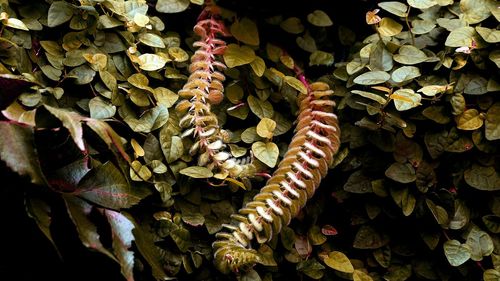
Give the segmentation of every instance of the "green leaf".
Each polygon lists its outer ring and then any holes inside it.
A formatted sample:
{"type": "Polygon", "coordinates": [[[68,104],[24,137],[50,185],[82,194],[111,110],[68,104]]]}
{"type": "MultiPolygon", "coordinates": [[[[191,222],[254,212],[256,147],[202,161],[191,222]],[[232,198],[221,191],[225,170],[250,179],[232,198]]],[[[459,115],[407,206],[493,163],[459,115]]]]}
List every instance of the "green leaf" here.
{"type": "Polygon", "coordinates": [[[258,31],[257,26],[255,22],[246,17],[245,17],[240,20],[236,20],[231,26],[230,29],[231,33],[237,40],[249,45],[258,46],[260,42],[259,41],[259,35],[258,31]]]}
{"type": "Polygon", "coordinates": [[[436,26],[436,25],[435,21],[429,20],[413,20],[412,23],[412,29],[411,29],[414,34],[425,34],[431,32],[436,26]]]}
{"type": "Polygon", "coordinates": [[[267,118],[263,118],[258,124],[256,127],[256,131],[258,135],[264,138],[268,138],[269,139],[273,137],[273,133],[276,127],[276,123],[274,120],[267,118]]]}
{"type": "Polygon", "coordinates": [[[500,272],[494,269],[488,269],[483,272],[483,280],[486,281],[496,281],[500,280],[500,272]]]}
{"type": "Polygon", "coordinates": [[[272,118],[274,111],[272,104],[268,101],[263,101],[260,99],[252,95],[249,95],[247,99],[248,104],[252,112],[260,118],[272,118]]]}
{"type": "Polygon", "coordinates": [[[420,92],[427,96],[432,97],[438,94],[438,93],[442,93],[446,91],[449,87],[448,85],[427,85],[418,90],[417,92],[420,92]]]}
{"type": "Polygon", "coordinates": [[[375,101],[382,105],[386,103],[387,99],[384,97],[378,94],[373,93],[359,90],[352,90],[351,93],[356,94],[361,96],[375,101]]]}
{"type": "Polygon", "coordinates": [[[52,210],[50,205],[46,202],[38,198],[26,197],[25,201],[26,207],[26,211],[29,217],[34,220],[38,227],[47,238],[52,244],[58,252],[57,246],[54,242],[50,228],[52,220],[51,214],[52,210]]]}
{"type": "Polygon", "coordinates": [[[500,190],[500,174],[496,171],[494,167],[485,167],[474,164],[470,169],[465,170],[464,174],[464,178],[467,184],[477,189],[487,191],[491,191],[500,190]]]}
{"type": "Polygon", "coordinates": [[[412,274],[412,266],[410,265],[398,265],[392,264],[389,268],[386,274],[384,274],[384,280],[397,281],[404,281],[410,278],[412,274]]]}
{"type": "Polygon", "coordinates": [[[452,47],[458,47],[471,46],[473,41],[477,35],[477,34],[474,28],[470,26],[464,26],[466,27],[462,27],[452,30],[446,39],[445,46],[452,47]]]}
{"type": "Polygon", "coordinates": [[[323,27],[325,27],[333,25],[333,23],[329,16],[323,11],[321,10],[316,10],[311,13],[307,15],[307,20],[312,24],[316,26],[323,27]]]}
{"type": "Polygon", "coordinates": [[[114,164],[110,162],[106,162],[106,163],[94,168],[84,176],[78,184],[78,188],[77,195],[85,199],[110,209],[117,209],[128,208],[136,204],[141,200],[150,194],[149,190],[143,187],[137,186],[131,187],[127,180],[114,164]]]}
{"type": "Polygon", "coordinates": [[[393,62],[392,55],[387,49],[385,45],[382,41],[379,41],[376,45],[371,51],[369,57],[370,66],[371,70],[390,71],[393,67],[393,62]]]}
{"type": "Polygon", "coordinates": [[[377,31],[383,36],[393,36],[397,35],[402,32],[403,27],[402,25],[390,18],[386,17],[382,18],[378,25],[377,31]]]}
{"type": "Polygon", "coordinates": [[[280,23],[280,27],[284,30],[289,33],[296,34],[302,33],[304,30],[305,29],[299,18],[295,17],[290,17],[280,23]]]}
{"type": "Polygon", "coordinates": [[[85,247],[93,249],[98,251],[106,255],[112,259],[116,261],[116,259],[111,252],[108,251],[102,244],[100,240],[100,236],[98,232],[97,226],[90,220],[89,216],[93,208],[91,204],[75,196],[71,195],[63,195],[64,200],[67,208],[68,214],[75,226],[81,241],[85,247]]]}
{"type": "Polygon", "coordinates": [[[46,109],[54,116],[61,121],[63,125],[69,132],[75,143],[81,151],[86,151],[85,145],[83,139],[83,133],[82,124],[83,116],[82,116],[75,112],[64,109],[57,108],[46,105],[44,105],[45,109],[46,109]]]}
{"type": "Polygon", "coordinates": [[[398,68],[392,72],[391,77],[394,82],[399,83],[407,82],[416,78],[420,76],[422,76],[418,67],[410,66],[403,66],[399,68],[398,68]]]}
{"type": "Polygon", "coordinates": [[[370,275],[360,270],[356,269],[353,274],[353,281],[373,281],[373,280],[370,275]]]}
{"type": "Polygon", "coordinates": [[[116,106],[113,105],[106,101],[100,97],[93,97],[89,102],[89,106],[90,114],[91,118],[100,119],[105,119],[110,118],[114,116],[116,112],[116,106]]]}
{"type": "Polygon", "coordinates": [[[461,244],[458,240],[447,240],[443,245],[444,251],[447,259],[451,265],[456,267],[461,265],[470,259],[471,255],[471,250],[469,246],[465,244],[461,244]]]}
{"type": "Polygon", "coordinates": [[[80,65],[80,66],[73,68],[67,75],[67,77],[75,78],[75,84],[80,85],[84,85],[90,83],[93,79],[96,73],[90,66],[86,65],[80,65]]]}
{"type": "Polygon", "coordinates": [[[432,200],[428,199],[425,199],[426,203],[429,209],[439,225],[443,226],[448,225],[449,220],[448,218],[448,214],[444,208],[440,206],[435,204],[432,200]]]}
{"type": "Polygon", "coordinates": [[[178,13],[183,11],[187,9],[191,1],[187,0],[158,0],[155,7],[158,12],[163,13],[178,13]]]}
{"type": "Polygon", "coordinates": [[[395,1],[388,1],[386,2],[382,2],[378,3],[378,6],[388,12],[400,17],[405,17],[408,9],[407,5],[403,3],[395,1]]]}
{"type": "Polygon", "coordinates": [[[9,27],[22,30],[29,31],[29,30],[25,23],[18,19],[14,18],[8,18],[7,20],[3,22],[4,25],[9,27]]]}
{"type": "Polygon", "coordinates": [[[285,82],[292,87],[298,91],[303,94],[307,94],[307,90],[308,91],[304,84],[299,80],[297,78],[290,76],[285,76],[284,79],[285,82]]]}
{"type": "Polygon", "coordinates": [[[72,18],[73,14],[73,9],[72,5],[64,1],[54,1],[51,5],[48,11],[47,22],[48,26],[50,27],[54,27],[62,24],[68,21],[72,18]]]}
{"type": "Polygon", "coordinates": [[[259,160],[268,166],[272,168],[276,165],[278,158],[279,154],[279,150],[277,145],[273,142],[269,142],[265,143],[260,141],[258,141],[252,144],[252,151],[257,159],[259,160]]]}
{"type": "Polygon", "coordinates": [[[266,69],[265,61],[260,57],[256,56],[254,60],[250,63],[250,65],[255,74],[259,77],[261,77],[264,73],[266,69]]]}
{"type": "Polygon", "coordinates": [[[416,93],[411,89],[400,89],[391,94],[390,98],[394,100],[394,104],[397,110],[400,111],[404,111],[416,107],[420,105],[421,98],[420,94],[416,93]]]}
{"type": "Polygon", "coordinates": [[[489,256],[494,251],[494,247],[493,242],[490,236],[485,232],[478,227],[474,225],[467,236],[466,244],[470,247],[471,251],[471,259],[475,261],[481,261],[483,258],[483,256],[489,256]]]}
{"type": "Polygon", "coordinates": [[[170,61],[162,56],[161,56],[154,54],[143,54],[138,57],[138,59],[139,67],[144,70],[149,71],[155,71],[160,69],[164,67],[167,62],[169,62],[170,61]]]}
{"type": "Polygon", "coordinates": [[[320,245],[324,244],[327,240],[327,237],[321,232],[321,228],[319,226],[315,225],[316,226],[313,226],[309,229],[307,234],[309,239],[310,240],[312,245],[317,246],[315,245],[320,245]]]}
{"type": "Polygon", "coordinates": [[[394,60],[402,64],[411,65],[418,64],[424,62],[428,59],[425,53],[422,51],[411,45],[404,45],[399,48],[398,52],[399,53],[393,56],[394,60]]]}
{"type": "Polygon", "coordinates": [[[302,38],[300,36],[296,38],[296,42],[299,47],[308,52],[312,53],[317,50],[317,48],[315,40],[307,31],[302,38]]]}
{"type": "Polygon", "coordinates": [[[464,17],[468,24],[476,24],[486,19],[491,15],[490,6],[491,1],[487,0],[460,0],[460,8],[463,13],[464,17]]]}
{"type": "Polygon", "coordinates": [[[193,166],[182,169],[180,172],[181,174],[194,178],[201,179],[205,178],[209,178],[213,176],[213,174],[211,170],[205,167],[196,166],[193,166]]]}
{"type": "Polygon", "coordinates": [[[27,175],[31,178],[31,182],[35,184],[44,184],[45,180],[41,169],[34,143],[33,128],[3,121],[1,121],[0,124],[0,148],[0,157],[11,170],[21,175],[27,175]]]}
{"type": "Polygon", "coordinates": [[[381,234],[372,227],[368,225],[362,225],[358,231],[354,239],[353,247],[357,249],[377,249],[386,245],[390,241],[386,235],[381,234]]]}
{"type": "Polygon", "coordinates": [[[165,48],[165,45],[161,37],[155,34],[151,33],[140,33],[138,37],[138,40],[142,43],[149,46],[154,47],[161,48],[165,48]]]}
{"type": "Polygon", "coordinates": [[[320,65],[331,66],[334,62],[334,56],[330,53],[318,50],[316,50],[310,55],[309,60],[309,66],[320,65]]]}
{"type": "Polygon", "coordinates": [[[344,190],[348,192],[361,194],[364,193],[369,193],[373,191],[372,189],[371,180],[370,178],[364,175],[362,170],[359,170],[352,173],[351,174],[346,182],[343,187],[344,190]]]}
{"type": "Polygon", "coordinates": [[[500,233],[500,216],[494,215],[487,215],[482,217],[482,220],[484,224],[488,229],[490,231],[493,233],[497,234],[500,233]]]}
{"type": "Polygon", "coordinates": [[[354,272],[354,268],[349,259],[344,253],[337,251],[333,251],[328,254],[328,255],[329,256],[324,259],[324,263],[330,267],[331,268],[341,272],[348,273],[352,273],[354,272]]]}
{"type": "Polygon", "coordinates": [[[434,121],[439,124],[443,124],[443,125],[448,123],[452,120],[451,119],[446,110],[444,106],[427,106],[422,112],[423,115],[429,119],[434,121]]]}
{"type": "Polygon", "coordinates": [[[496,43],[500,42],[500,31],[483,27],[478,26],[477,25],[476,30],[486,42],[491,43],[496,43]]]}
{"type": "Polygon", "coordinates": [[[390,79],[391,76],[386,72],[382,71],[371,71],[362,74],[353,79],[354,83],[362,85],[371,85],[380,84],[385,82],[390,79]]]}
{"type": "Polygon", "coordinates": [[[167,108],[160,104],[153,108],[147,111],[138,119],[131,115],[125,116],[124,120],[130,127],[133,131],[137,132],[148,133],[157,129],[163,126],[167,122],[169,117],[169,113],[167,108]]]}
{"type": "Polygon", "coordinates": [[[407,1],[410,6],[419,9],[427,9],[437,4],[436,0],[409,0],[407,1]]]}
{"type": "Polygon", "coordinates": [[[402,183],[410,183],[415,181],[416,179],[416,175],[415,170],[412,165],[408,163],[404,164],[396,162],[397,163],[393,163],[385,172],[385,175],[389,178],[395,181],[402,183]]]}
{"type": "Polygon", "coordinates": [[[500,139],[500,102],[496,102],[489,108],[486,114],[485,127],[485,135],[487,140],[492,141],[500,139]]]}
{"type": "Polygon", "coordinates": [[[500,68],[500,50],[496,50],[492,51],[489,55],[489,59],[496,64],[497,68],[500,68]]]}
{"type": "Polygon", "coordinates": [[[255,60],[256,56],[254,50],[245,45],[241,46],[234,44],[229,44],[226,49],[223,55],[224,60],[226,64],[229,68],[233,68],[237,66],[248,64],[255,60]]]}
{"type": "Polygon", "coordinates": [[[134,238],[132,231],[134,228],[133,222],[122,214],[111,210],[103,210],[104,214],[111,227],[112,239],[112,245],[115,255],[116,255],[121,266],[121,272],[124,277],[128,280],[133,280],[134,258],[134,251],[129,250],[132,246],[134,238]]]}
{"type": "Polygon", "coordinates": [[[460,115],[456,117],[457,128],[464,130],[475,130],[481,127],[482,127],[484,121],[482,116],[479,113],[477,109],[469,109],[465,111],[460,115]]]}

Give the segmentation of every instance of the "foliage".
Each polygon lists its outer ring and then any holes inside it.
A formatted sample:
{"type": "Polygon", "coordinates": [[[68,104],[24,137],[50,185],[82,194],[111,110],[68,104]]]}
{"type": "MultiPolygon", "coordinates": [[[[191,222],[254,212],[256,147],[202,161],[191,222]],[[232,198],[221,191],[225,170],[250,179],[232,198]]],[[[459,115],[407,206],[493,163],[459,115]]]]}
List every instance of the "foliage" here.
{"type": "Polygon", "coordinates": [[[205,280],[232,278],[251,280],[296,278],[334,280],[498,280],[500,273],[499,226],[500,182],[499,148],[500,131],[500,93],[499,6],[494,0],[431,0],[385,1],[362,11],[367,17],[338,22],[330,6],[314,7],[316,1],[285,13],[282,5],[266,7],[258,1],[244,7],[236,1],[141,0],[17,1],[0,0],[0,96],[1,122],[0,157],[10,169],[39,186],[37,192],[26,191],[26,210],[51,242],[51,202],[63,202],[83,244],[117,261],[126,280],[143,278],[205,280]],[[336,102],[339,127],[331,108],[336,102]],[[358,39],[367,29],[374,33],[358,39]],[[294,172],[310,179],[294,178],[294,172]]]}

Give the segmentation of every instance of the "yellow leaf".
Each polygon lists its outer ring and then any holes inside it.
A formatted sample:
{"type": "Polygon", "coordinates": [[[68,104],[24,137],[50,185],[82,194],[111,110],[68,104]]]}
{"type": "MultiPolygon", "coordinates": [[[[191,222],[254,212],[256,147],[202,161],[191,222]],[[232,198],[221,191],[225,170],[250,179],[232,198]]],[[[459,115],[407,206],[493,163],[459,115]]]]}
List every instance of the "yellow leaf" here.
{"type": "Polygon", "coordinates": [[[297,90],[301,93],[303,94],[307,94],[307,89],[303,83],[299,80],[293,77],[289,76],[285,76],[284,79],[285,82],[289,85],[297,90]]]}
{"type": "Polygon", "coordinates": [[[149,22],[150,20],[148,16],[138,13],[136,13],[133,20],[135,24],[141,27],[145,27],[149,22]]]}
{"type": "Polygon", "coordinates": [[[253,21],[245,17],[240,20],[233,23],[230,28],[231,33],[237,40],[249,45],[258,46],[259,44],[259,35],[258,31],[257,26],[253,21]]]}
{"type": "Polygon", "coordinates": [[[398,34],[402,31],[403,27],[403,26],[392,19],[387,17],[383,17],[379,23],[378,32],[383,36],[394,36],[398,34]]]}
{"type": "Polygon", "coordinates": [[[293,58],[287,55],[281,55],[279,59],[284,65],[290,69],[293,69],[294,67],[294,62],[293,58]]]}
{"type": "Polygon", "coordinates": [[[276,127],[276,123],[274,120],[267,118],[263,118],[258,124],[256,128],[256,131],[258,135],[264,138],[268,138],[268,139],[273,137],[273,133],[276,127]]]}
{"type": "Polygon", "coordinates": [[[484,122],[484,120],[483,116],[479,113],[477,109],[469,109],[465,111],[460,115],[456,117],[457,128],[459,129],[466,130],[475,130],[481,128],[484,122]]]}
{"type": "Polygon", "coordinates": [[[223,56],[225,61],[226,65],[230,68],[243,65],[248,64],[255,60],[256,56],[254,50],[246,46],[239,46],[235,44],[229,44],[223,56]]]}
{"type": "Polygon", "coordinates": [[[277,145],[273,142],[269,142],[265,143],[260,141],[258,141],[252,144],[252,151],[257,159],[259,160],[271,168],[275,167],[276,164],[278,159],[279,154],[279,150],[277,145]]]}
{"type": "Polygon", "coordinates": [[[367,274],[362,271],[358,270],[354,270],[353,277],[353,281],[373,281],[373,279],[367,274]]]}
{"type": "Polygon", "coordinates": [[[182,49],[179,47],[172,47],[168,49],[168,54],[173,58],[175,62],[183,62],[188,60],[189,59],[189,55],[182,49]]]}
{"type": "Polygon", "coordinates": [[[131,142],[132,147],[134,151],[137,156],[141,157],[145,155],[145,151],[144,150],[138,142],[134,139],[132,139],[131,142]]]}
{"type": "Polygon", "coordinates": [[[168,60],[158,55],[154,54],[143,54],[138,57],[139,65],[140,68],[147,71],[155,71],[160,69],[164,67],[168,60]]]}
{"type": "Polygon", "coordinates": [[[259,77],[261,77],[264,73],[266,68],[265,61],[260,57],[256,56],[254,60],[250,63],[250,65],[255,74],[259,77]]]}
{"type": "Polygon", "coordinates": [[[346,255],[341,252],[335,251],[333,251],[329,253],[328,257],[324,259],[325,264],[334,269],[341,272],[348,273],[352,273],[354,272],[354,268],[349,259],[346,255]]]}
{"type": "Polygon", "coordinates": [[[10,18],[5,21],[4,20],[4,25],[9,27],[22,30],[29,31],[28,27],[20,20],[15,18],[10,18]]]}

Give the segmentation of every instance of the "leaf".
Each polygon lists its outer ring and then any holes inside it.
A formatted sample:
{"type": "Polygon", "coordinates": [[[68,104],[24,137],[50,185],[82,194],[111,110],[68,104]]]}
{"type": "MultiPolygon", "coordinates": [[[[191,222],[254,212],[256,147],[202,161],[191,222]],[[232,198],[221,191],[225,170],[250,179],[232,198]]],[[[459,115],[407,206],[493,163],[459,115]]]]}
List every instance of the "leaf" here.
{"type": "Polygon", "coordinates": [[[255,60],[256,56],[254,50],[245,45],[241,46],[234,44],[229,44],[226,49],[223,55],[224,60],[226,64],[229,68],[233,68],[237,66],[248,64],[255,60]]]}
{"type": "Polygon", "coordinates": [[[408,163],[404,164],[398,162],[394,162],[385,172],[385,175],[389,178],[397,182],[404,183],[410,183],[415,181],[416,179],[416,175],[415,170],[412,165],[408,163]]]}
{"type": "Polygon", "coordinates": [[[434,21],[430,20],[413,20],[412,23],[412,27],[411,31],[415,34],[425,34],[430,32],[436,27],[436,23],[434,21]]]}
{"type": "Polygon", "coordinates": [[[310,66],[319,65],[331,66],[334,62],[334,56],[330,53],[318,50],[316,50],[310,55],[309,60],[309,64],[310,66]]]}
{"type": "Polygon", "coordinates": [[[191,1],[187,0],[158,0],[155,7],[158,12],[163,13],[178,13],[183,11],[187,9],[191,1]]]}
{"type": "Polygon", "coordinates": [[[134,160],[130,165],[129,172],[130,178],[134,181],[147,181],[152,177],[152,173],[146,165],[142,165],[142,164],[139,160],[134,160]]]}
{"type": "Polygon", "coordinates": [[[486,281],[495,281],[500,280],[500,272],[494,269],[488,269],[483,272],[483,280],[486,281]]]}
{"type": "Polygon", "coordinates": [[[68,130],[75,143],[81,151],[86,151],[85,145],[83,139],[83,131],[81,122],[84,118],[78,114],[78,113],[64,109],[57,108],[46,105],[44,105],[45,109],[46,109],[54,116],[61,121],[63,126],[68,130]]]}
{"type": "Polygon", "coordinates": [[[130,127],[133,131],[137,132],[148,133],[157,129],[163,126],[167,122],[169,117],[169,113],[167,108],[160,104],[155,107],[147,111],[138,119],[131,115],[125,116],[124,120],[130,127]]]}
{"type": "Polygon", "coordinates": [[[468,24],[476,24],[486,19],[491,15],[490,7],[490,1],[486,0],[460,0],[460,8],[463,13],[464,17],[468,24]]]}
{"type": "Polygon", "coordinates": [[[386,245],[389,241],[388,237],[379,233],[372,227],[368,225],[362,225],[358,231],[354,239],[353,247],[357,249],[377,249],[386,245]]]}
{"type": "Polygon", "coordinates": [[[324,259],[324,263],[330,267],[331,268],[341,272],[348,273],[352,273],[354,272],[354,268],[349,259],[344,253],[337,251],[333,251],[328,254],[328,255],[329,256],[324,259]]]}
{"type": "Polygon", "coordinates": [[[247,99],[248,104],[252,112],[260,118],[272,118],[274,111],[272,104],[268,101],[263,101],[260,99],[252,95],[249,95],[247,99]]]}
{"type": "Polygon", "coordinates": [[[236,20],[231,26],[230,29],[231,33],[237,40],[249,45],[258,46],[259,44],[259,35],[258,31],[257,26],[255,22],[246,17],[245,17],[240,20],[236,20]]]}
{"type": "Polygon", "coordinates": [[[411,65],[418,64],[424,62],[428,59],[425,53],[422,51],[411,45],[404,45],[399,48],[398,53],[393,56],[394,60],[402,64],[411,65]]]}
{"type": "Polygon", "coordinates": [[[285,76],[284,79],[285,82],[292,87],[298,91],[303,94],[307,94],[307,90],[308,91],[306,87],[301,81],[294,77],[290,76],[285,76]]]}
{"type": "Polygon", "coordinates": [[[482,217],[482,220],[484,224],[488,229],[490,231],[493,233],[497,234],[500,233],[500,216],[494,215],[487,215],[482,217]]]}
{"type": "Polygon", "coordinates": [[[127,180],[114,164],[110,162],[108,162],[94,168],[82,178],[78,185],[78,190],[76,194],[81,197],[92,202],[107,208],[116,210],[124,208],[128,208],[136,204],[150,193],[148,189],[138,186],[131,187],[127,180]]]}
{"type": "Polygon", "coordinates": [[[27,196],[25,200],[26,210],[28,216],[34,220],[40,230],[45,236],[52,244],[57,252],[57,246],[54,242],[50,228],[51,226],[52,218],[51,214],[52,210],[50,205],[46,202],[38,198],[31,197],[27,196]]]}
{"type": "Polygon", "coordinates": [[[114,116],[116,112],[116,106],[113,105],[107,102],[103,99],[100,97],[93,97],[89,102],[89,106],[90,114],[91,118],[100,119],[105,119],[110,118],[114,116]]]}
{"type": "Polygon", "coordinates": [[[372,192],[371,179],[368,177],[364,175],[362,170],[359,170],[352,173],[351,174],[346,182],[343,187],[344,190],[348,192],[361,194],[365,193],[369,193],[372,192]]]}
{"type": "Polygon", "coordinates": [[[475,130],[481,127],[482,127],[484,121],[482,116],[479,113],[477,109],[469,109],[465,111],[460,115],[456,117],[457,128],[464,130],[475,130]]]}
{"type": "Polygon", "coordinates": [[[407,1],[410,6],[419,9],[427,9],[437,4],[436,0],[409,0],[407,1]]]}
{"type": "Polygon", "coordinates": [[[443,245],[445,255],[447,259],[451,265],[456,267],[461,265],[470,259],[471,255],[471,250],[469,246],[465,244],[461,244],[459,241],[455,240],[447,240],[443,245]]]}
{"type": "Polygon", "coordinates": [[[386,17],[382,18],[377,29],[378,32],[383,36],[393,36],[397,35],[402,32],[403,27],[402,25],[390,18],[386,17]]]}
{"type": "Polygon", "coordinates": [[[400,111],[404,111],[416,107],[420,105],[421,98],[420,94],[416,93],[411,89],[399,89],[392,94],[391,93],[390,98],[394,100],[394,104],[397,110],[400,111]]]}
{"type": "Polygon", "coordinates": [[[428,199],[425,199],[426,203],[429,209],[440,226],[448,225],[449,218],[448,220],[448,214],[444,208],[440,206],[435,204],[432,200],[428,199]]]}
{"type": "Polygon", "coordinates": [[[312,24],[316,26],[323,27],[325,27],[333,25],[333,23],[330,18],[324,11],[320,10],[316,10],[311,13],[307,15],[307,20],[312,24]]]}
{"type": "Polygon", "coordinates": [[[492,141],[500,139],[500,102],[496,102],[489,108],[486,114],[485,125],[485,135],[487,140],[492,141]]]}
{"type": "Polygon", "coordinates": [[[476,30],[486,42],[491,43],[496,43],[500,42],[500,31],[483,27],[478,26],[477,25],[476,30]]]}
{"type": "Polygon", "coordinates": [[[407,280],[411,277],[412,273],[412,266],[410,265],[396,265],[392,264],[389,268],[386,274],[383,275],[384,280],[397,281],[403,281],[407,280]]]}
{"type": "Polygon", "coordinates": [[[352,90],[351,93],[359,95],[365,98],[367,98],[377,102],[382,105],[386,103],[386,98],[380,95],[374,93],[358,90],[352,90]]]}
{"type": "Polygon", "coordinates": [[[63,195],[64,200],[67,208],[68,214],[75,226],[81,241],[85,247],[93,249],[98,251],[106,255],[112,259],[116,261],[116,259],[111,252],[108,251],[102,244],[100,240],[100,236],[97,231],[98,231],[97,226],[89,219],[93,206],[87,202],[75,196],[71,195],[63,195]]]}
{"type": "Polygon", "coordinates": [[[295,34],[299,34],[303,32],[305,28],[304,27],[299,18],[295,17],[289,17],[280,23],[280,27],[284,30],[289,33],[295,34]]]}
{"type": "Polygon", "coordinates": [[[149,46],[159,48],[165,48],[165,45],[161,37],[155,34],[151,33],[140,33],[138,37],[138,40],[142,43],[149,46]]]}
{"type": "Polygon", "coordinates": [[[496,171],[494,167],[485,167],[474,164],[471,168],[465,170],[464,174],[464,178],[467,184],[477,189],[487,191],[491,191],[500,190],[500,174],[496,171]]]}
{"type": "Polygon", "coordinates": [[[277,145],[273,142],[269,142],[265,143],[260,141],[258,141],[252,144],[252,151],[257,159],[259,160],[271,168],[275,167],[276,164],[278,159],[279,154],[279,150],[277,145]]]}
{"type": "Polygon", "coordinates": [[[119,135],[106,123],[100,120],[92,119],[87,119],[86,122],[87,126],[97,134],[104,142],[108,147],[114,153],[116,157],[121,157],[130,163],[130,159],[128,155],[125,151],[122,141],[119,135]]]}
{"type": "Polygon", "coordinates": [[[134,256],[134,252],[129,250],[132,246],[132,242],[134,238],[132,231],[134,229],[134,225],[131,220],[126,217],[122,214],[111,210],[104,210],[104,214],[108,221],[111,227],[112,239],[112,244],[114,252],[118,259],[121,266],[121,271],[123,276],[128,280],[133,281],[134,256]]]}
{"type": "Polygon", "coordinates": [[[379,41],[376,45],[371,51],[369,55],[369,61],[371,70],[390,71],[393,67],[393,62],[392,55],[387,49],[385,44],[381,41],[379,41]]]}
{"type": "Polygon", "coordinates": [[[378,3],[378,6],[383,9],[397,16],[401,17],[405,17],[408,9],[407,5],[403,3],[395,1],[389,1],[385,2],[382,2],[378,3]]]}
{"type": "Polygon", "coordinates": [[[73,14],[73,7],[68,3],[64,1],[54,1],[51,5],[48,11],[47,22],[48,26],[50,27],[54,27],[62,24],[68,21],[72,18],[73,14]]]}
{"type": "Polygon", "coordinates": [[[399,68],[398,68],[392,72],[391,77],[394,82],[399,83],[407,82],[412,80],[417,77],[422,76],[418,67],[410,66],[403,66],[399,68]]]}
{"type": "Polygon", "coordinates": [[[296,40],[297,45],[304,50],[312,53],[317,50],[317,48],[315,40],[307,31],[303,37],[297,37],[296,40]]]}
{"type": "Polygon", "coordinates": [[[471,251],[471,259],[475,261],[481,261],[483,258],[483,256],[489,256],[494,251],[494,247],[493,242],[490,236],[485,232],[478,227],[474,225],[467,236],[466,244],[470,247],[471,251]]]}
{"type": "Polygon", "coordinates": [[[445,46],[452,47],[456,47],[471,46],[472,42],[476,35],[476,32],[474,28],[469,26],[464,26],[466,27],[462,27],[452,30],[446,39],[445,46]]]}
{"type": "Polygon", "coordinates": [[[209,178],[213,176],[213,174],[211,170],[207,168],[198,166],[193,166],[182,169],[179,173],[194,178],[201,179],[205,178],[209,178]]]}
{"type": "Polygon", "coordinates": [[[14,18],[8,18],[7,20],[3,22],[4,25],[9,27],[22,30],[29,31],[29,30],[25,23],[24,24],[21,20],[14,18]]]}
{"type": "Polygon", "coordinates": [[[264,73],[266,69],[265,61],[260,57],[256,56],[254,60],[250,63],[250,65],[255,74],[259,77],[261,77],[264,73]]]}
{"type": "Polygon", "coordinates": [[[276,123],[274,120],[267,118],[263,118],[258,124],[256,128],[256,131],[258,135],[264,138],[268,138],[269,139],[273,137],[273,133],[276,127],[276,123]]]}
{"type": "Polygon", "coordinates": [[[354,78],[353,82],[357,84],[364,85],[371,85],[380,84],[385,82],[390,79],[391,76],[386,72],[382,71],[372,71],[361,74],[355,78],[354,78]]]}
{"type": "Polygon", "coordinates": [[[44,184],[45,180],[41,169],[34,143],[33,128],[4,121],[0,121],[0,142],[0,157],[11,170],[23,176],[27,175],[31,178],[31,182],[35,184],[44,184]]]}
{"type": "Polygon", "coordinates": [[[444,106],[429,106],[422,111],[422,114],[429,119],[439,124],[446,124],[450,122],[451,120],[446,111],[444,106]]]}
{"type": "Polygon", "coordinates": [[[364,272],[360,270],[356,269],[353,274],[353,281],[373,281],[373,280],[369,275],[364,272]]]}
{"type": "Polygon", "coordinates": [[[154,54],[143,54],[138,57],[138,59],[139,67],[144,70],[149,71],[155,71],[160,69],[164,67],[168,60],[161,56],[154,54]]]}
{"type": "Polygon", "coordinates": [[[445,92],[449,87],[448,85],[443,85],[445,86],[439,85],[427,85],[429,86],[425,86],[418,90],[417,92],[420,92],[427,96],[431,97],[434,96],[439,93],[445,92]]]}
{"type": "Polygon", "coordinates": [[[179,47],[175,46],[168,48],[168,54],[173,58],[175,62],[184,62],[188,60],[189,58],[189,56],[186,51],[185,51],[179,47]]]}

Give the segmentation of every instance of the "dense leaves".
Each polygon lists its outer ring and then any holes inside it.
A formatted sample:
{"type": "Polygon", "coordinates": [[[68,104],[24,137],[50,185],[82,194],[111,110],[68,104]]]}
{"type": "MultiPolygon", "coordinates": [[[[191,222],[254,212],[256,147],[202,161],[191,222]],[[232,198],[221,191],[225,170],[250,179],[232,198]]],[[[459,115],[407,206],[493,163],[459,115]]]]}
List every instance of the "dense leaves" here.
{"type": "MultiPolygon", "coordinates": [[[[222,1],[185,0],[121,1],[0,1],[0,133],[0,158],[7,167],[38,186],[26,190],[26,210],[51,242],[52,203],[62,201],[83,245],[100,252],[119,263],[126,280],[158,279],[213,280],[222,278],[216,268],[217,262],[259,260],[259,265],[236,272],[240,280],[320,279],[329,280],[499,280],[500,185],[499,150],[500,135],[500,63],[499,6],[494,0],[457,0],[353,1],[354,12],[338,3],[302,2],[222,1]],[[301,96],[308,93],[307,82],[324,81],[333,91],[342,132],[342,150],[333,161],[327,176],[313,197],[310,189],[301,190],[291,211],[265,225],[251,248],[239,256],[219,258],[212,248],[215,233],[242,218],[232,214],[262,190],[266,199],[278,200],[271,185],[263,189],[267,177],[290,163],[279,164],[288,155],[293,127],[308,120],[295,119],[301,96]],[[205,23],[212,29],[198,28],[205,23]]],[[[328,167],[320,167],[312,173],[326,173],[328,167]]]]}

